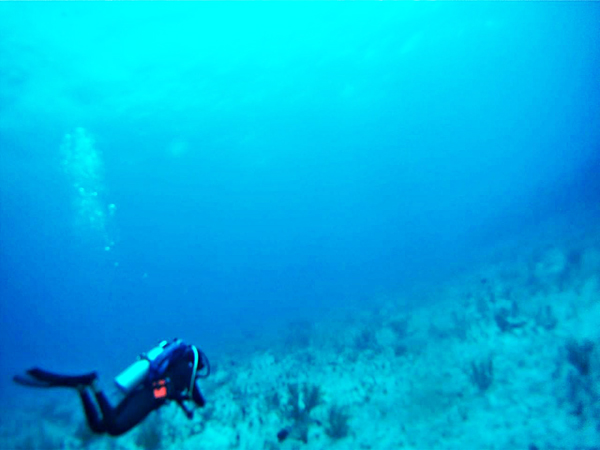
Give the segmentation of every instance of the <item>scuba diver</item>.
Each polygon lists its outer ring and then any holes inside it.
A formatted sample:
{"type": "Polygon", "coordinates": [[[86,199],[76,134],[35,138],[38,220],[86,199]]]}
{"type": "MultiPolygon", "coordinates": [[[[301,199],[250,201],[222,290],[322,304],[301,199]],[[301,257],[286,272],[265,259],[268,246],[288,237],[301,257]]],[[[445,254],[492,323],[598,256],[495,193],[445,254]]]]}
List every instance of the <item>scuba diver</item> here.
{"type": "Polygon", "coordinates": [[[151,412],[159,408],[170,400],[175,400],[190,420],[194,413],[183,402],[190,399],[199,407],[204,407],[205,401],[198,384],[198,379],[208,377],[210,373],[210,366],[205,354],[193,345],[188,345],[178,338],[169,342],[163,341],[149,352],[141,354],[137,360],[114,379],[118,389],[126,395],[116,406],[112,406],[106,395],[99,387],[97,373],[93,372],[77,376],[61,375],[34,368],[27,371],[25,375],[17,375],[12,379],[20,385],[45,388],[60,387],[76,388],[79,393],[90,429],[96,433],[106,433],[115,436],[125,433],[141,422],[151,412]]]}

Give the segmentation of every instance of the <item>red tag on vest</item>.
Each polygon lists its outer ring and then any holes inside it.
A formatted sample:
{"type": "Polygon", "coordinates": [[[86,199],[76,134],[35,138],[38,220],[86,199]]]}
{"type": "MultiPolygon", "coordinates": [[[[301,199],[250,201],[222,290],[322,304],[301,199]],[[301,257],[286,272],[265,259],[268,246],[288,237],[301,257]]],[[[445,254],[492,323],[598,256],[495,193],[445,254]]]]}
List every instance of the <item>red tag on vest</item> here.
{"type": "Polygon", "coordinates": [[[155,399],[161,399],[166,397],[167,395],[167,389],[165,380],[160,380],[154,383],[153,384],[153,394],[155,399]]]}

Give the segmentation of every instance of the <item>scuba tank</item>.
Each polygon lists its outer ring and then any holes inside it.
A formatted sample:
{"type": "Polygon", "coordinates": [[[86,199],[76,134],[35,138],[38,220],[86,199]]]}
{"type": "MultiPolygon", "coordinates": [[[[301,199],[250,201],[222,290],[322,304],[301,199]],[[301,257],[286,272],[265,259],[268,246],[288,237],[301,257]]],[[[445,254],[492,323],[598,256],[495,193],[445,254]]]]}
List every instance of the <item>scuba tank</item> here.
{"type": "Polygon", "coordinates": [[[151,363],[156,360],[158,356],[164,352],[169,343],[166,340],[161,342],[158,346],[153,348],[149,351],[140,355],[137,361],[132,364],[113,379],[118,388],[124,393],[128,393],[138,386],[143,381],[147,378],[149,372],[151,367],[151,363]]]}
{"type": "Polygon", "coordinates": [[[194,384],[197,377],[202,378],[208,377],[210,370],[210,366],[208,360],[204,354],[193,345],[188,345],[181,340],[177,338],[169,342],[165,340],[156,347],[147,352],[140,355],[137,361],[132,364],[117,376],[114,380],[117,386],[123,393],[127,394],[136,388],[142,383],[146,383],[150,384],[161,379],[173,361],[177,361],[189,352],[192,352],[194,363],[190,362],[191,368],[190,384],[186,394],[191,398],[194,391],[194,384]],[[206,369],[204,373],[200,373],[201,369],[206,369]]]}

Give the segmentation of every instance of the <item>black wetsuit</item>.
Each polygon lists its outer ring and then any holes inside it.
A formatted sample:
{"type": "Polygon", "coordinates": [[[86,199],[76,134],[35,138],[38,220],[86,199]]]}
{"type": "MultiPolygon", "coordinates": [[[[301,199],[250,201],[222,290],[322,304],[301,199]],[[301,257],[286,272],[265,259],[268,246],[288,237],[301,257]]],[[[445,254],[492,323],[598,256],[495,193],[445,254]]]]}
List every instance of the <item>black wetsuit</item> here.
{"type": "MultiPolygon", "coordinates": [[[[193,413],[184,405],[183,401],[189,399],[187,392],[190,387],[190,380],[192,375],[194,355],[190,347],[175,361],[171,361],[165,372],[159,379],[146,381],[129,393],[118,405],[113,407],[104,393],[100,390],[91,392],[88,388],[79,390],[89,427],[96,433],[107,433],[115,436],[125,433],[145,419],[150,412],[159,408],[169,400],[175,400],[184,410],[189,419],[193,413]]],[[[193,401],[200,407],[204,406],[205,402],[199,388],[197,380],[195,380],[192,396],[193,401]]],[[[205,366],[201,360],[198,369],[199,371],[205,366]]]]}
{"type": "Polygon", "coordinates": [[[210,367],[205,355],[194,346],[185,344],[178,338],[163,346],[164,351],[151,361],[145,380],[128,392],[118,405],[112,406],[104,392],[97,388],[97,372],[76,376],[62,375],[36,368],[28,370],[25,375],[14,376],[14,382],[27,386],[44,388],[61,387],[77,388],[83,405],[88,424],[93,432],[114,435],[123,434],[141,422],[151,412],[157,409],[170,400],[175,400],[191,420],[193,412],[183,402],[190,399],[201,408],[206,404],[198,384],[198,378],[206,378],[210,372],[210,367]]]}

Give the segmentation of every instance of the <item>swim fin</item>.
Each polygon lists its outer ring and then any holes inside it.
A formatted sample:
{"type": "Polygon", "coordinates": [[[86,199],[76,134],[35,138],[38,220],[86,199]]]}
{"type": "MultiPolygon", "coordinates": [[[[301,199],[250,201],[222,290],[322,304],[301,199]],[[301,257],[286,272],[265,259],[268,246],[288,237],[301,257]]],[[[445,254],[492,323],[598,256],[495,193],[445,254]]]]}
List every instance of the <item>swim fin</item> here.
{"type": "Polygon", "coordinates": [[[61,375],[43,370],[38,368],[33,368],[28,370],[26,376],[20,375],[14,376],[13,380],[19,384],[34,387],[42,387],[46,388],[53,387],[67,387],[90,386],[97,377],[97,372],[92,372],[77,376],[61,375]]]}

